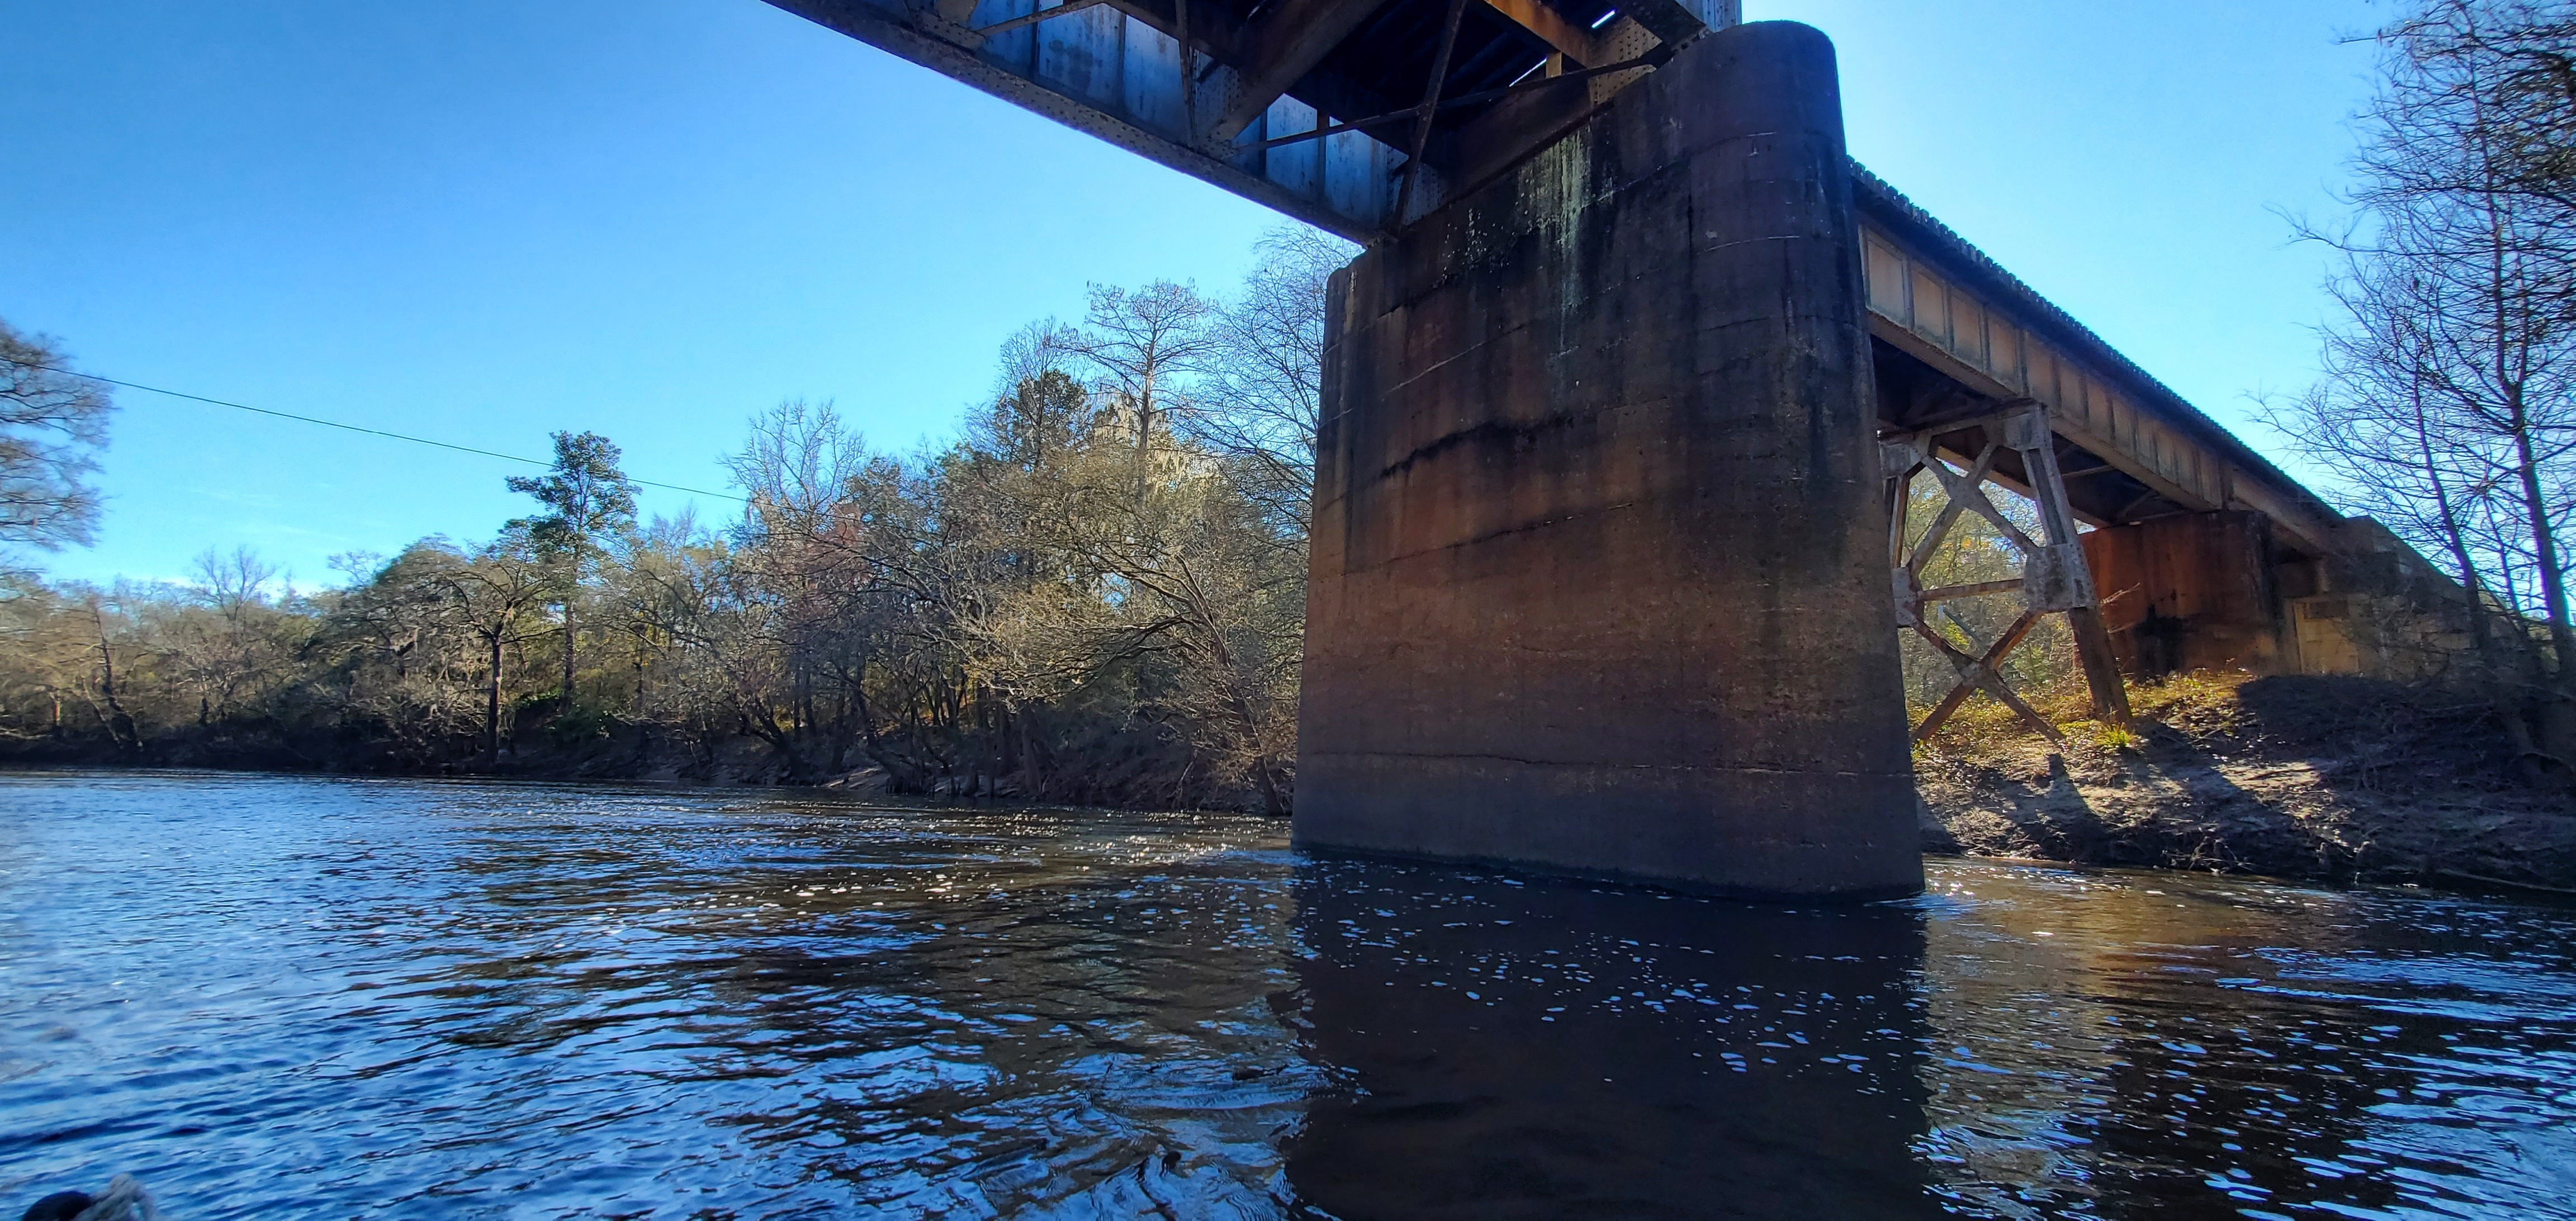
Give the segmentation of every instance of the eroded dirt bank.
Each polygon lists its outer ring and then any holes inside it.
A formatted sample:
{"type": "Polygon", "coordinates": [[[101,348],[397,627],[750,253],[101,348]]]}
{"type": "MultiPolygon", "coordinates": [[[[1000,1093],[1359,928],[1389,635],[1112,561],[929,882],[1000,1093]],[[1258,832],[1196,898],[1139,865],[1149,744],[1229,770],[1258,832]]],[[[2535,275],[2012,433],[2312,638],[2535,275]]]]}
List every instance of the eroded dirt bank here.
{"type": "Polygon", "coordinates": [[[2195,674],[2133,693],[2140,717],[2131,738],[2078,722],[2058,748],[1990,708],[1962,717],[1917,755],[1926,847],[1935,852],[2048,859],[2090,864],[2245,872],[2342,883],[2407,881],[2510,885],[2576,892],[2576,796],[2525,779],[2500,727],[2483,707],[2459,698],[2364,679],[2195,674]]]}

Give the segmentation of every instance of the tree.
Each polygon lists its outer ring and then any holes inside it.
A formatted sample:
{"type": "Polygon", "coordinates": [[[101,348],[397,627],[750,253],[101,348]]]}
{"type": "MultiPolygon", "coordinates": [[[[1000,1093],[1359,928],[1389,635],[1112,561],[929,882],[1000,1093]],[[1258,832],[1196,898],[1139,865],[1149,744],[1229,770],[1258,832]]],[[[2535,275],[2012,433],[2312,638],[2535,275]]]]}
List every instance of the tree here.
{"type": "Polygon", "coordinates": [[[821,736],[828,766],[838,771],[849,746],[856,710],[866,703],[857,689],[872,653],[865,601],[883,565],[869,545],[884,516],[860,501],[858,490],[883,472],[860,436],[844,427],[833,405],[790,400],[753,419],[746,447],[722,461],[750,503],[732,534],[731,564],[717,583],[727,615],[709,619],[692,637],[740,674],[775,673],[782,690],[765,690],[755,683],[736,683],[741,720],[774,749],[788,774],[801,775],[810,764],[800,745],[821,736]]]}
{"type": "Polygon", "coordinates": [[[1176,389],[1173,379],[1192,370],[1216,345],[1208,327],[1215,308],[1189,284],[1157,281],[1137,291],[1093,284],[1084,325],[1060,340],[1069,351],[1092,364],[1101,375],[1101,388],[1113,411],[1132,429],[1134,482],[1141,499],[1158,430],[1165,431],[1176,389]]]}
{"type": "Polygon", "coordinates": [[[485,671],[490,658],[470,628],[469,597],[482,591],[458,589],[455,570],[471,560],[445,539],[433,537],[412,544],[390,560],[356,553],[333,558],[334,566],[349,575],[349,586],[323,599],[305,660],[311,664],[309,684],[317,699],[312,712],[347,738],[367,740],[398,767],[433,766],[447,761],[461,740],[479,755],[497,725],[498,695],[485,671]]]}
{"type": "Polygon", "coordinates": [[[209,548],[192,563],[193,605],[182,605],[166,616],[159,634],[175,675],[198,693],[197,720],[203,726],[232,711],[288,666],[295,629],[273,604],[266,588],[279,572],[246,546],[226,555],[209,548]]]}
{"type": "Polygon", "coordinates": [[[550,512],[508,523],[511,529],[523,531],[538,554],[556,564],[561,585],[562,672],[558,711],[568,714],[573,707],[576,667],[575,603],[587,578],[589,563],[603,551],[602,538],[632,525],[636,510],[631,484],[619,468],[620,448],[597,433],[553,433],[555,460],[551,473],[542,477],[509,477],[508,490],[533,496],[550,512]]]}
{"type": "MultiPolygon", "coordinates": [[[[101,654],[82,600],[83,589],[57,589],[31,578],[0,576],[18,588],[0,602],[0,736],[19,741],[58,740],[75,731],[65,718],[66,706],[97,708],[96,675],[101,654]]],[[[102,714],[100,728],[113,730],[102,714]]]]}
{"type": "Polygon", "coordinates": [[[102,384],[68,371],[68,358],[45,336],[22,334],[0,319],[0,544],[31,545],[48,551],[92,542],[99,513],[99,498],[90,478],[98,470],[97,453],[105,447],[112,402],[102,384]]]}
{"type": "Polygon", "coordinates": [[[968,449],[1024,471],[1039,471],[1059,462],[1099,424],[1089,393],[1066,366],[1078,356],[1079,336],[1051,320],[1028,324],[1004,343],[996,395],[987,407],[969,417],[966,427],[968,449]]]}
{"type": "Polygon", "coordinates": [[[1227,458],[1244,492],[1303,541],[1312,494],[1315,436],[1320,419],[1329,278],[1356,254],[1353,246],[1306,227],[1282,227],[1265,234],[1256,246],[1256,261],[1239,296],[1219,310],[1197,409],[1183,425],[1191,436],[1227,458]]]}
{"type": "Polygon", "coordinates": [[[2333,232],[2302,225],[2302,234],[2333,244],[2344,260],[2330,287],[2345,315],[2325,333],[2323,378],[2306,396],[2272,409],[2273,422],[2306,454],[2340,476],[2352,499],[2420,549],[2444,558],[2456,578],[2488,680],[2530,683],[2542,704],[2506,710],[2529,755],[2565,764],[2566,745],[2532,747],[2530,726],[2563,723],[2576,691],[2576,625],[2571,625],[2567,532],[2576,504],[2576,69],[2576,15],[2563,0],[2426,0],[2378,34],[2383,84],[2362,118],[2352,227],[2333,232]],[[2528,633],[2492,629],[2534,618],[2548,647],[2526,665],[2528,633]]]}
{"type": "Polygon", "coordinates": [[[500,714],[506,649],[539,633],[541,629],[528,621],[529,614],[560,591],[553,575],[525,531],[513,530],[472,558],[448,552],[424,578],[442,592],[445,603],[463,630],[483,647],[485,687],[484,731],[487,763],[497,763],[500,747],[500,714]]]}

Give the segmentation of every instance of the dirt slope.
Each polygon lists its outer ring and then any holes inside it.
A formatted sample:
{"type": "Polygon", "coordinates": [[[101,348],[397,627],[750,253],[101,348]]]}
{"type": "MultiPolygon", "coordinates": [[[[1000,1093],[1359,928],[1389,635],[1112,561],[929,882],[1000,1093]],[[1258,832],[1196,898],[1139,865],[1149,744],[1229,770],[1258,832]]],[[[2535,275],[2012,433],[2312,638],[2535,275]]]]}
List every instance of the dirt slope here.
{"type": "Polygon", "coordinates": [[[2506,885],[2576,891],[2576,797],[2524,783],[2501,731],[2482,708],[2455,697],[2359,678],[2190,675],[2132,693],[2140,717],[2133,737],[2085,721],[2067,725],[2068,742],[2059,749],[1982,701],[1917,754],[1927,850],[2115,865],[2223,870],[2329,881],[2420,881],[2506,885]]]}

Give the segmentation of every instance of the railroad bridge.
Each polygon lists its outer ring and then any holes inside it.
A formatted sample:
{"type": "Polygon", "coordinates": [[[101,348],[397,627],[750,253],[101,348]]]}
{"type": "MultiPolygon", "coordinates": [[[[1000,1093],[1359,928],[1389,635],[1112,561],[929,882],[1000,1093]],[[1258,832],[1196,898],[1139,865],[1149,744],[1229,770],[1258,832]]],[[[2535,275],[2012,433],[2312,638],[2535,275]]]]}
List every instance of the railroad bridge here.
{"type": "Polygon", "coordinates": [[[1295,835],[1308,847],[1517,864],[1732,893],[1853,896],[1912,892],[1921,878],[1909,743],[1980,689],[2023,709],[1996,666],[2042,615],[2066,615],[2100,716],[2127,716],[2122,674],[2205,666],[2324,671],[2363,668],[2365,640],[2339,628],[2359,575],[2424,566],[2371,521],[2345,518],[1847,156],[1833,47],[1801,24],[1741,22],[1733,0],[771,0],[781,7],[1366,246],[1333,283],[1316,480],[1295,835]],[[1966,516],[1982,518],[2026,557],[2020,580],[1927,590],[1923,559],[1966,516]],[[1914,631],[1954,663],[1958,685],[1923,725],[1905,723],[1899,632],[1914,631]],[[2010,594],[2024,607],[2010,631],[1966,645],[1930,626],[1948,599],[2010,594]],[[1926,478],[1942,489],[1935,520],[1909,531],[1907,488],[1926,478]],[[1997,486],[2027,498],[2007,514],[1987,492],[1997,486]]]}

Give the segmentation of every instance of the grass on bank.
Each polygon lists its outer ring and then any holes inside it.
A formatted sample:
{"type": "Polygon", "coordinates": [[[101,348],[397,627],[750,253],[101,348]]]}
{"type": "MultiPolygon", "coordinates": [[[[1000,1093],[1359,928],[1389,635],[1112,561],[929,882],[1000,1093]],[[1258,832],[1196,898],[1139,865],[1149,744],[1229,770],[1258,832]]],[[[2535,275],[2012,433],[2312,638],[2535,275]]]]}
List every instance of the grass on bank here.
{"type": "MultiPolygon", "coordinates": [[[[2054,759],[2076,776],[2109,776],[2132,764],[2301,762],[2333,776],[2339,784],[2385,793],[2448,790],[2456,794],[2521,792],[2530,797],[2553,797],[2518,765],[2518,752],[2491,704],[2454,690],[2351,676],[2290,675],[2262,676],[2238,670],[2190,672],[2128,686],[2133,722],[2125,728],[2093,720],[2088,691],[2080,675],[2070,675],[2017,692],[2065,735],[2063,744],[2052,744],[2003,704],[1981,694],[1960,709],[1930,740],[1915,744],[1916,763],[1927,774],[1984,772],[2020,780],[2047,777],[2054,759]]],[[[1913,724],[1929,709],[1912,707],[1913,724]]]]}
{"type": "MultiPolygon", "coordinates": [[[[2124,727],[2093,719],[2090,691],[2080,673],[2069,674],[2016,692],[2065,736],[2067,752],[2096,754],[2139,749],[2146,743],[2143,733],[2159,725],[2198,741],[2245,729],[2249,718],[2239,692],[2257,677],[2245,671],[2194,671],[2151,683],[2131,682],[2128,689],[2134,724],[2124,727]]],[[[1981,693],[1959,708],[1930,740],[1916,743],[1916,756],[1998,764],[2021,761],[2035,748],[2042,756],[2057,749],[2008,706],[1981,693]]],[[[1931,709],[1926,705],[1908,707],[1909,724],[1918,724],[1931,709]]]]}

